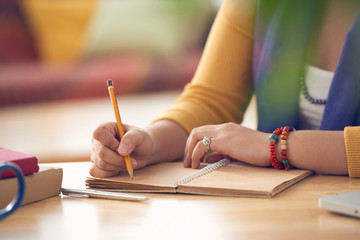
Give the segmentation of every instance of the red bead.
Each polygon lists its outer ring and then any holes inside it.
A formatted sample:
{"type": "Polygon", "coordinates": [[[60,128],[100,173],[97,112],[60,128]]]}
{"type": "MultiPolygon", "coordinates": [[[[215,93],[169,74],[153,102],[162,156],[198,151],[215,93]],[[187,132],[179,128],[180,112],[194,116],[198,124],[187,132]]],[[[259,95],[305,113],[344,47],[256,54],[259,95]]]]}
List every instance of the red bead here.
{"type": "MultiPolygon", "coordinates": [[[[270,155],[269,160],[274,168],[279,169],[284,169],[287,171],[290,167],[290,165],[285,164],[281,161],[279,162],[276,158],[276,148],[275,150],[276,142],[271,137],[270,139],[270,144],[269,142],[270,150],[270,155]]],[[[280,136],[280,139],[285,140],[287,140],[287,137],[290,131],[295,130],[295,129],[288,127],[290,126],[284,126],[286,127],[277,128],[277,129],[273,131],[273,134],[277,136],[280,136]]],[[[281,159],[287,162],[288,162],[287,157],[287,152],[284,148],[282,151],[281,149],[281,159]]],[[[286,148],[286,142],[283,142],[281,146],[286,148]]]]}
{"type": "Polygon", "coordinates": [[[282,134],[280,133],[284,130],[281,128],[276,129],[273,133],[273,134],[277,135],[282,134]]]}
{"type": "Polygon", "coordinates": [[[274,163],[273,164],[274,168],[278,169],[282,169],[284,167],[278,162],[274,163]]]}

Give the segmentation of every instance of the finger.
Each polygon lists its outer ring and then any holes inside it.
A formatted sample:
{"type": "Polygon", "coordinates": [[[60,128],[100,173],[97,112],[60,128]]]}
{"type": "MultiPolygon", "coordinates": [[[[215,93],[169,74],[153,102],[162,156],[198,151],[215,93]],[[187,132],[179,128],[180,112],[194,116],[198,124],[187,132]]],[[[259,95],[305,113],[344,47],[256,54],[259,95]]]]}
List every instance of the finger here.
{"type": "Polygon", "coordinates": [[[124,169],[123,167],[116,166],[108,163],[105,161],[101,159],[97,159],[97,156],[92,155],[91,158],[91,162],[95,165],[100,169],[104,170],[105,171],[120,171],[124,169]]]}
{"type": "Polygon", "coordinates": [[[115,123],[107,123],[101,125],[94,130],[93,135],[92,137],[103,144],[104,145],[114,150],[116,150],[117,149],[119,145],[119,141],[116,137],[117,133],[117,131],[115,123]]]}
{"type": "Polygon", "coordinates": [[[231,161],[234,161],[234,159],[229,156],[217,153],[218,152],[212,152],[212,153],[205,156],[204,158],[204,162],[210,163],[214,163],[226,158],[227,159],[231,161]]]}
{"type": "Polygon", "coordinates": [[[96,177],[102,178],[114,176],[118,174],[120,172],[118,171],[109,171],[103,170],[99,168],[93,163],[92,162],[90,169],[89,168],[89,173],[91,176],[96,177]]]}
{"type": "Polygon", "coordinates": [[[106,146],[105,146],[100,142],[95,139],[93,139],[93,150],[91,156],[91,160],[100,168],[104,170],[111,170],[122,169],[125,167],[124,158],[116,152],[106,146]]]}
{"type": "Polygon", "coordinates": [[[205,127],[201,127],[193,129],[188,138],[186,144],[184,155],[184,166],[187,167],[191,167],[192,165],[192,155],[195,147],[200,140],[202,141],[203,138],[207,132],[208,131],[204,131],[205,127]]]}
{"type": "Polygon", "coordinates": [[[201,159],[203,158],[208,151],[208,150],[204,144],[203,145],[202,141],[198,141],[198,142],[195,147],[192,153],[191,160],[191,167],[195,169],[199,168],[201,159]]]}
{"type": "Polygon", "coordinates": [[[224,158],[224,156],[223,155],[216,152],[209,152],[211,153],[207,153],[203,158],[203,162],[209,163],[213,163],[218,161],[224,158]]]}
{"type": "Polygon", "coordinates": [[[187,140],[185,149],[184,158],[184,167],[191,167],[192,165],[192,154],[196,145],[198,141],[196,137],[192,134],[190,134],[187,140]]]}
{"type": "MultiPolygon", "coordinates": [[[[190,134],[187,140],[184,156],[184,167],[188,167],[192,166],[192,155],[195,147],[198,143],[200,140],[202,144],[202,142],[204,137],[206,136],[211,137],[214,133],[214,125],[208,125],[201,127],[193,129],[193,130],[190,134]]],[[[208,151],[208,149],[205,150],[208,151]]]]}
{"type": "Polygon", "coordinates": [[[131,159],[131,164],[132,162],[133,169],[140,169],[145,167],[146,165],[147,167],[147,162],[143,160],[139,160],[132,158],[131,159]]]}
{"type": "Polygon", "coordinates": [[[136,128],[133,128],[126,132],[121,141],[117,150],[119,154],[123,155],[123,156],[131,154],[137,146],[139,146],[145,141],[145,137],[144,133],[140,130],[136,128]]]}
{"type": "Polygon", "coordinates": [[[131,155],[131,162],[134,169],[144,168],[147,164],[147,160],[140,160],[136,159],[137,155],[136,151],[137,152],[150,151],[153,149],[153,145],[152,141],[147,141],[147,136],[144,130],[135,127],[131,127],[125,134],[122,139],[119,145],[118,152],[120,155],[124,156],[132,154],[131,155]]]}

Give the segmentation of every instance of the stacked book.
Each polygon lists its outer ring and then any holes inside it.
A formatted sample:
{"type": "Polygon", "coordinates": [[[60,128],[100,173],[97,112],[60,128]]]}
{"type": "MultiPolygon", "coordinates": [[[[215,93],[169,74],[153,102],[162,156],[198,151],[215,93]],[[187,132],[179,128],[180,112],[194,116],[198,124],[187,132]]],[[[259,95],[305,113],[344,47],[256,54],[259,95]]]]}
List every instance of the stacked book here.
{"type": "MultiPolygon", "coordinates": [[[[25,194],[22,205],[59,195],[62,182],[62,177],[63,175],[62,168],[43,166],[39,167],[37,158],[34,156],[14,151],[4,148],[0,148],[0,162],[12,162],[18,165],[25,176],[25,181],[26,187],[25,194]]],[[[18,181],[13,172],[5,170],[0,174],[0,210],[9,204],[17,193],[18,189],[18,181]]]]}

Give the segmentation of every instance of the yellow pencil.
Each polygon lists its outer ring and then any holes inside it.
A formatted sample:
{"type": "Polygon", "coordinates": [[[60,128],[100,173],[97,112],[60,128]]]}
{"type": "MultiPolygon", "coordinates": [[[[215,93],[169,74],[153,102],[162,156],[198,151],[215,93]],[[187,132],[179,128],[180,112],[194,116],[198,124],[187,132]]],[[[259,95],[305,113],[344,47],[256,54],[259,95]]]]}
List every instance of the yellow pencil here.
{"type": "MultiPolygon", "coordinates": [[[[125,133],[124,134],[124,129],[122,124],[120,115],[116,98],[115,93],[114,86],[112,80],[107,80],[107,84],[109,93],[113,107],[115,115],[116,121],[117,126],[120,138],[120,140],[122,139],[125,133]]],[[[133,178],[133,169],[129,155],[126,155],[125,158],[126,168],[132,180],[133,178]]]]}

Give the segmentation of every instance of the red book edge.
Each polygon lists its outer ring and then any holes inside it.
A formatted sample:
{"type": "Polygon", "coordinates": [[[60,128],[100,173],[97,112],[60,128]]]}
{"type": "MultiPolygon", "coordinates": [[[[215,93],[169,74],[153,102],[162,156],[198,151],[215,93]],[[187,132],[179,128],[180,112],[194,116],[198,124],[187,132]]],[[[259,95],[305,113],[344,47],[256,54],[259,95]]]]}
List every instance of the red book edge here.
{"type": "MultiPolygon", "coordinates": [[[[18,165],[19,167],[22,171],[24,175],[27,175],[35,173],[39,171],[38,159],[35,156],[19,152],[14,151],[4,148],[0,148],[0,162],[12,162],[18,165]]],[[[15,176],[14,172],[10,170],[6,170],[1,173],[0,179],[1,178],[6,178],[15,176]]]]}

